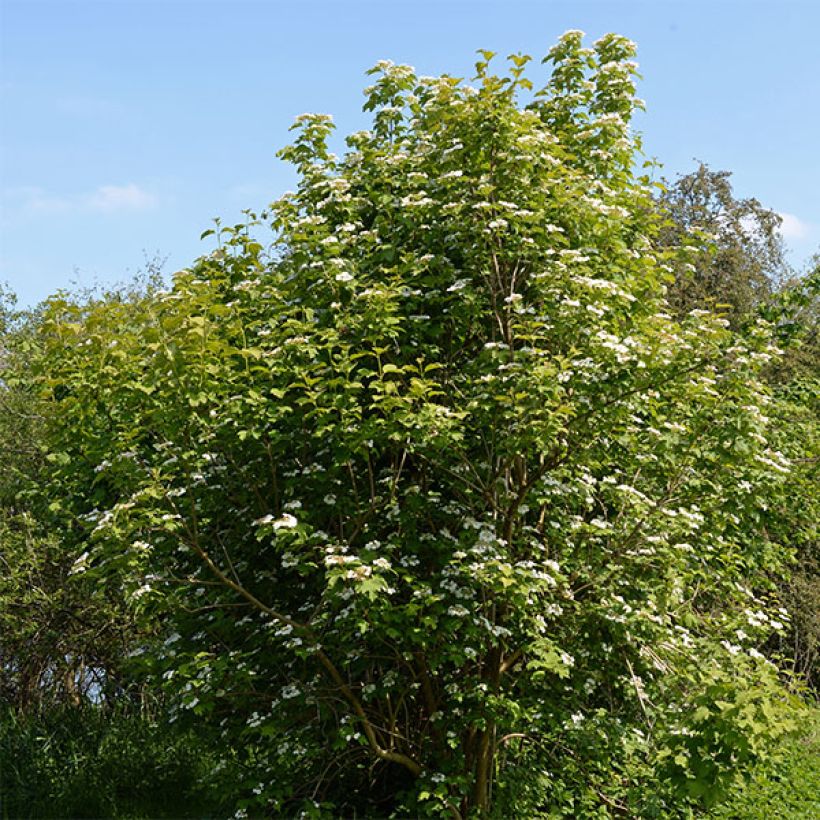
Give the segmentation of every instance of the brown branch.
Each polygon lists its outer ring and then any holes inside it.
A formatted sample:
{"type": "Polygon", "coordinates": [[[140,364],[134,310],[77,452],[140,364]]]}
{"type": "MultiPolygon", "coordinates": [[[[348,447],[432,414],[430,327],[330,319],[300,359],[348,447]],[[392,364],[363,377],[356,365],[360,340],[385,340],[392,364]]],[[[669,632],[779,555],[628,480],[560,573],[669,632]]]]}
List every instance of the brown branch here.
{"type": "MultiPolygon", "coordinates": [[[[316,648],[314,654],[350,705],[360,721],[372,752],[380,759],[401,764],[415,776],[419,776],[422,771],[421,765],[408,755],[382,748],[375,731],[358,699],[344,680],[334,664],[322,649],[316,648]]],[[[225,585],[243,597],[256,608],[278,621],[293,628],[311,641],[315,648],[319,646],[317,638],[309,626],[298,622],[266,605],[243,586],[226,575],[213,561],[210,556],[200,545],[194,532],[191,545],[212,573],[225,585]]]]}
{"type": "Polygon", "coordinates": [[[498,740],[498,745],[504,744],[510,740],[518,738],[523,739],[530,739],[529,735],[522,733],[519,732],[515,733],[510,733],[505,735],[498,740]]]}
{"type": "Polygon", "coordinates": [[[503,661],[500,666],[500,674],[505,674],[520,660],[523,655],[523,649],[521,648],[516,650],[503,661]]]}

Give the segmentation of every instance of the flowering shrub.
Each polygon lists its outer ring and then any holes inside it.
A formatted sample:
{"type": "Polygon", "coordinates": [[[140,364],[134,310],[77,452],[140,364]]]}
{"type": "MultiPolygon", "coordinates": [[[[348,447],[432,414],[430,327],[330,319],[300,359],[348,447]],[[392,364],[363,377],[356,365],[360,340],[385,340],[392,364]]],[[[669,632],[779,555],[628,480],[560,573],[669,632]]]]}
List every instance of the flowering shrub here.
{"type": "Polygon", "coordinates": [[[410,67],[379,62],[366,98],[373,128],[348,136],[345,156],[331,154],[332,119],[322,114],[298,117],[294,143],[280,153],[299,171],[299,186],[245,226],[217,227],[218,250],[176,275],[171,289],[128,302],[51,300],[42,319],[39,391],[51,405],[52,486],[76,544],[75,577],[97,577],[101,593],[120,583],[136,611],[168,630],[162,647],[146,646],[145,657],[177,704],[176,715],[218,723],[230,747],[246,750],[243,811],[473,816],[606,816],[611,812],[672,816],[690,799],[717,798],[741,764],[788,727],[788,704],[758,646],[785,624],[768,592],[788,552],[765,534],[768,512],[785,494],[790,462],[768,443],[767,393],[757,373],[778,352],[762,319],[741,338],[718,316],[696,309],[679,322],[666,311],[670,251],[657,251],[658,219],[630,121],[635,108],[633,43],[611,34],[584,48],[580,32],[567,32],[550,52],[551,77],[540,90],[524,74],[529,57],[513,55],[507,75],[492,74],[484,51],[473,87],[451,77],[418,77],[410,67]],[[270,248],[257,241],[259,222],[274,230],[270,248]],[[669,785],[644,787],[664,772],[669,785]]]}

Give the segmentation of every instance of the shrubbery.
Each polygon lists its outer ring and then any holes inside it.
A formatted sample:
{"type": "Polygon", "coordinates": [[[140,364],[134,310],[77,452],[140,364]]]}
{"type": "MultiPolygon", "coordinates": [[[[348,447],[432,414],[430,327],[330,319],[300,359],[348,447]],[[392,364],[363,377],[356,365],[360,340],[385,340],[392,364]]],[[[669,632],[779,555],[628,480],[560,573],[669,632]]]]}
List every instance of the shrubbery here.
{"type": "Polygon", "coordinates": [[[233,812],[232,805],[224,801],[234,796],[212,772],[217,760],[215,750],[205,735],[173,729],[153,721],[135,710],[106,710],[88,706],[82,709],[66,708],[23,716],[8,711],[0,715],[0,818],[101,818],[220,817],[233,812]]]}
{"type": "Polygon", "coordinates": [[[218,250],[175,275],[171,289],[83,300],[55,295],[32,320],[22,356],[10,336],[6,380],[38,409],[40,457],[10,511],[59,536],[61,580],[99,610],[135,618],[123,651],[165,695],[186,756],[185,726],[209,725],[230,769],[232,808],[269,815],[519,817],[685,816],[724,797],[737,777],[793,729],[801,707],[762,652],[790,628],[777,591],[798,542],[809,541],[809,509],[792,498],[793,438],[772,423],[780,409],[764,377],[780,354],[781,324],[761,314],[735,326],[702,308],[673,317],[665,297],[676,270],[701,249],[696,238],[670,246],[629,122],[635,109],[633,43],[611,34],[585,49],[579,32],[568,32],[547,56],[553,72],[539,91],[525,75],[528,57],[513,55],[507,75],[495,75],[484,52],[473,87],[449,77],[417,77],[410,67],[379,63],[367,99],[373,128],[349,136],[343,158],[330,153],[332,123],[326,115],[303,115],[283,157],[297,166],[300,185],[246,225],[217,228],[218,250]],[[275,232],[270,249],[257,240],[261,224],[275,232]]]}

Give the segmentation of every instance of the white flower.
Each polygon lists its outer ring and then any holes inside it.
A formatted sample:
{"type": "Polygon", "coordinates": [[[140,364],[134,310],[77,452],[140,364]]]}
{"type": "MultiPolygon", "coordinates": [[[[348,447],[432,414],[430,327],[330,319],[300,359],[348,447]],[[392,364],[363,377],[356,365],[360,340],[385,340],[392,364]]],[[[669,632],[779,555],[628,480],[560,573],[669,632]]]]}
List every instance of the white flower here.
{"type": "Polygon", "coordinates": [[[759,610],[754,612],[746,608],[745,612],[749,625],[754,627],[761,626],[769,620],[768,616],[763,612],[759,610]]]}
{"type": "Polygon", "coordinates": [[[336,281],[343,282],[348,282],[352,281],[354,277],[350,273],[346,272],[341,272],[335,276],[336,281]]]}
{"type": "Polygon", "coordinates": [[[309,122],[313,121],[318,122],[328,122],[332,121],[332,116],[328,114],[314,113],[302,113],[295,118],[295,122],[309,122]]]}
{"type": "Polygon", "coordinates": [[[88,568],[87,562],[90,554],[86,551],[81,554],[74,562],[70,571],[69,575],[79,574],[85,572],[88,568]]]}
{"type": "Polygon", "coordinates": [[[360,581],[372,575],[372,568],[366,565],[363,565],[347,571],[345,575],[345,579],[360,581]]]}
{"type": "Polygon", "coordinates": [[[296,527],[298,523],[297,519],[291,513],[286,513],[279,518],[273,521],[273,527],[275,531],[282,529],[292,529],[296,527]]]}
{"type": "Polygon", "coordinates": [[[328,555],[325,559],[325,565],[328,567],[346,565],[344,564],[354,563],[358,560],[355,556],[343,555],[328,555]]]}

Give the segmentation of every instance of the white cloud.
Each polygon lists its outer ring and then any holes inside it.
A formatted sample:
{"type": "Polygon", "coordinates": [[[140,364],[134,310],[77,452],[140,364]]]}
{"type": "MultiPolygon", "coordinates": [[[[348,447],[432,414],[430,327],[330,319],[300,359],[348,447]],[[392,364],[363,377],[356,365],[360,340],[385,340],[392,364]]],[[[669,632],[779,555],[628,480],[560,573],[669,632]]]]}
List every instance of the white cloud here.
{"type": "Polygon", "coordinates": [[[113,213],[127,211],[145,211],[159,204],[157,196],[139,185],[132,183],[124,185],[103,185],[90,192],[67,195],[57,195],[38,187],[25,186],[5,191],[4,206],[33,214],[82,212],[113,213]]]}
{"type": "Polygon", "coordinates": [[[36,213],[64,211],[68,205],[68,200],[49,193],[43,189],[35,186],[22,186],[6,189],[4,193],[3,202],[4,210],[8,209],[8,213],[17,212],[31,212],[36,213]]]}
{"type": "Polygon", "coordinates": [[[101,186],[88,197],[88,204],[92,209],[107,212],[122,210],[142,210],[153,207],[157,201],[154,195],[135,184],[129,184],[123,186],[109,185],[101,186]]]}
{"type": "Polygon", "coordinates": [[[780,231],[784,239],[788,239],[797,240],[807,238],[811,232],[811,226],[792,214],[781,212],[779,214],[782,220],[780,231]]]}

